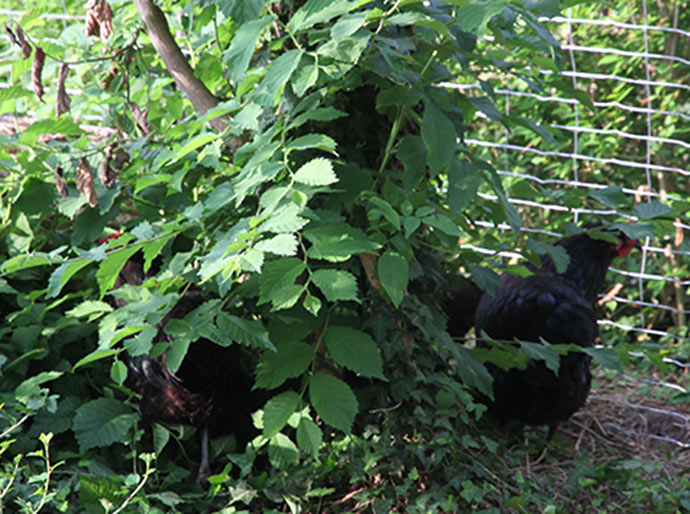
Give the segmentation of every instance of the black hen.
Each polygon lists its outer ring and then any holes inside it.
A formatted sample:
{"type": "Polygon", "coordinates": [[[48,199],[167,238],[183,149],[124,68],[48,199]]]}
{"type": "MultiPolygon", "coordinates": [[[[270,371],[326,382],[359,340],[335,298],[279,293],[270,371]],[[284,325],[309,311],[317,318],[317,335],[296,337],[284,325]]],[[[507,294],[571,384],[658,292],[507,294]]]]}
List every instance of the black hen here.
{"type": "MultiPolygon", "coordinates": [[[[139,407],[143,420],[147,423],[158,422],[184,424],[200,428],[202,438],[200,466],[197,476],[198,483],[204,483],[210,474],[209,453],[209,436],[234,434],[238,446],[249,440],[252,435],[251,412],[258,407],[260,400],[252,389],[253,381],[243,362],[244,356],[238,344],[222,347],[205,338],[201,338],[191,344],[179,369],[174,373],[167,367],[164,354],[156,358],[143,355],[132,357],[125,353],[128,375],[125,385],[140,395],[139,407]]],[[[204,298],[199,290],[191,289],[181,296],[176,305],[160,323],[161,329],[171,320],[185,317],[204,302],[204,298]]],[[[118,278],[115,288],[125,284],[140,285],[146,277],[143,271],[143,259],[136,253],[125,265],[118,278]]],[[[172,340],[163,330],[159,330],[157,341],[172,340]]],[[[117,300],[119,307],[125,303],[121,300],[117,300]]]]}
{"type": "MultiPolygon", "coordinates": [[[[592,347],[599,332],[593,305],[603,285],[608,266],[616,256],[623,257],[640,243],[621,234],[617,243],[596,239],[584,232],[560,240],[556,245],[564,248],[571,258],[566,272],[559,274],[553,261],[549,257],[542,259],[542,266],[530,276],[522,277],[506,274],[502,276],[503,285],[492,295],[484,294],[477,308],[475,319],[475,327],[478,338],[484,332],[494,339],[511,341],[517,338],[524,341],[539,342],[541,338],[553,344],[573,343],[582,347],[592,347]]],[[[591,377],[590,366],[591,358],[583,352],[571,352],[561,357],[558,375],[548,369],[544,361],[532,361],[524,371],[514,368],[507,371],[492,364],[487,365],[494,379],[494,399],[488,403],[490,413],[502,423],[516,420],[529,425],[549,425],[549,440],[554,433],[558,423],[567,419],[584,404],[590,389],[591,377]]],[[[478,346],[487,346],[480,340],[478,346]]]]}

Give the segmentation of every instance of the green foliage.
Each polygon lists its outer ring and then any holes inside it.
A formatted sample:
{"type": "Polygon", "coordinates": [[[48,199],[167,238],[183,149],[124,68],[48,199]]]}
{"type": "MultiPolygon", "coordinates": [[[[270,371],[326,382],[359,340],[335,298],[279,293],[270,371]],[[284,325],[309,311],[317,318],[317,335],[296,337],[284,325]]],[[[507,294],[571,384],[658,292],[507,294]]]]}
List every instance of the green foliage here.
{"type": "MultiPolygon", "coordinates": [[[[0,331],[0,506],[19,506],[22,511],[159,512],[356,509],[421,512],[511,508],[527,510],[551,497],[515,475],[508,485],[491,468],[500,465],[498,444],[477,427],[485,407],[475,401],[474,390],[490,396],[492,380],[481,360],[524,365],[530,356],[557,367],[560,350],[533,341],[495,353],[462,347],[448,336],[440,303],[447,279],[463,271],[489,292],[500,284],[498,263],[457,245],[460,238],[499,250],[520,246],[535,255],[549,254],[560,268],[568,263],[557,247],[509,234],[510,246],[484,233],[472,220],[479,218],[514,229],[538,222],[508,200],[514,190],[569,206],[592,201],[633,213],[649,224],[620,225],[622,231],[647,235],[667,231],[672,217],[688,211],[688,205],[656,202],[632,207],[620,187],[565,194],[499,176],[492,159],[463,144],[479,113],[525,139],[567,144],[525,108],[503,112],[490,82],[503,76],[517,77],[528,90],[540,93],[552,87],[587,104],[589,99],[560,76],[540,76],[533,64],[557,70],[559,48],[539,17],[559,14],[557,1],[356,2],[344,0],[193,2],[159,2],[195,73],[222,101],[207,113],[198,114],[176,86],[142,30],[142,21],[133,3],[113,4],[113,35],[103,39],[85,36],[81,22],[41,16],[60,11],[76,16],[82,6],[70,1],[25,11],[16,19],[33,45],[41,45],[48,55],[43,73],[44,104],[33,98],[31,66],[16,46],[2,46],[0,72],[10,87],[0,90],[0,115],[32,117],[29,127],[0,136],[0,212],[3,222],[0,238],[0,306],[6,323],[0,331]],[[211,441],[212,474],[202,495],[191,471],[200,460],[194,428],[141,422],[128,359],[163,356],[170,373],[179,373],[202,338],[242,356],[233,372],[243,376],[247,401],[257,392],[252,419],[239,420],[252,435],[246,441],[224,434],[211,441]],[[66,86],[72,98],[71,109],[56,118],[58,62],[69,62],[66,86]],[[192,290],[201,293],[199,304],[181,317],[176,310],[192,290]],[[480,96],[441,85],[450,81],[481,84],[480,96]],[[214,132],[207,121],[226,114],[227,130],[214,132]],[[132,277],[131,262],[142,262],[143,276],[132,277]],[[148,134],[133,106],[138,106],[152,130],[148,134]],[[50,461],[49,448],[62,460],[50,461]]],[[[606,367],[620,365],[614,349],[585,350],[606,367]]],[[[600,469],[583,476],[606,477],[600,469]]],[[[546,228],[562,223],[556,215],[546,228]]],[[[679,495],[666,503],[688,501],[679,495]]]]}

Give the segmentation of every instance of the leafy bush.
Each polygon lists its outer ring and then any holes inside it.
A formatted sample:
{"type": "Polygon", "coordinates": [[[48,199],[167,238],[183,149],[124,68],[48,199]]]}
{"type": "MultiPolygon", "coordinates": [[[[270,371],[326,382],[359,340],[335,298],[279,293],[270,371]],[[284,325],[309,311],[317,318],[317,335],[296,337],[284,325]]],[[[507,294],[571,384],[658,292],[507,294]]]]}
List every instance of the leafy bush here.
{"type": "MultiPolygon", "coordinates": [[[[200,0],[185,3],[163,2],[170,27],[197,75],[219,100],[203,106],[187,99],[143,34],[138,2],[113,5],[112,35],[104,11],[90,10],[88,23],[100,22],[100,38],[84,35],[80,22],[42,17],[49,8],[27,11],[9,28],[18,44],[4,49],[3,72],[13,84],[2,92],[2,112],[15,114],[20,128],[2,136],[2,310],[5,321],[0,359],[3,429],[2,502],[35,512],[43,504],[60,511],[76,505],[89,512],[269,509],[443,511],[502,506],[528,510],[530,498],[491,469],[501,465],[498,444],[476,426],[485,407],[475,403],[471,391],[490,392],[490,379],[479,358],[448,336],[440,303],[445,287],[462,270],[486,288],[495,283],[497,263],[457,244],[459,237],[501,250],[499,242],[473,225],[475,214],[518,230],[522,221],[494,167],[462,143],[467,125],[478,111],[506,126],[556,143],[553,135],[524,116],[498,112],[490,78],[511,74],[536,91],[552,87],[585,101],[558,75],[542,76],[528,70],[528,63],[557,67],[558,47],[538,18],[557,14],[557,2],[351,2],[344,0],[268,3],[256,1],[215,4],[200,0]],[[199,455],[189,426],[141,423],[125,363],[133,356],[162,356],[173,373],[202,338],[224,348],[241,349],[240,368],[261,393],[246,392],[254,428],[252,444],[215,437],[208,494],[193,483],[199,455]],[[169,315],[188,291],[201,291],[204,301],[182,320],[169,315]],[[135,258],[144,266],[141,284],[122,285],[117,278],[135,258]],[[442,82],[480,82],[483,97],[442,86],[442,82]],[[24,35],[34,60],[19,58],[20,33],[24,35]],[[43,104],[30,94],[42,84],[43,104]],[[479,198],[477,192],[491,192],[496,200],[479,198]],[[477,44],[490,31],[495,42],[477,44]],[[40,69],[39,46],[48,56],[40,69]]],[[[64,10],[75,15],[76,2],[66,2],[64,10]]]]}

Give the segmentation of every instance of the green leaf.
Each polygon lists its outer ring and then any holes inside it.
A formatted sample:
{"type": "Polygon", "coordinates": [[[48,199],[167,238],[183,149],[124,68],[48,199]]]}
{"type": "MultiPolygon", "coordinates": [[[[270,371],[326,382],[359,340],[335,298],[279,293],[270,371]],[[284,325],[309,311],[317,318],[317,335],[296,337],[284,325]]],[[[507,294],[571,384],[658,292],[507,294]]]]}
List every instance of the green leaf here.
{"type": "Polygon", "coordinates": [[[110,376],[115,383],[119,385],[123,385],[127,377],[127,367],[124,362],[118,359],[115,359],[111,367],[110,376]]]}
{"type": "Polygon", "coordinates": [[[72,369],[74,371],[83,366],[104,358],[107,358],[116,355],[120,353],[120,349],[99,349],[92,352],[75,363],[72,369]]]}
{"type": "Polygon", "coordinates": [[[461,214],[463,210],[467,208],[472,200],[476,198],[477,192],[479,187],[483,181],[483,177],[475,164],[459,159],[452,159],[450,167],[448,171],[448,202],[453,216],[457,216],[461,214]]]}
{"type": "Polygon", "coordinates": [[[277,469],[286,469],[297,464],[298,463],[299,453],[295,444],[286,435],[279,433],[269,440],[268,447],[268,454],[270,463],[277,469]]]}
{"type": "Polygon", "coordinates": [[[589,192],[590,196],[598,200],[604,204],[611,207],[619,207],[628,203],[628,197],[623,192],[621,186],[611,186],[599,189],[589,192]]]}
{"type": "Polygon", "coordinates": [[[65,285],[70,279],[74,275],[83,268],[91,263],[91,261],[84,259],[79,259],[75,261],[67,262],[62,264],[52,272],[48,280],[48,291],[46,294],[46,298],[53,298],[57,296],[65,285]]]}
{"type": "Polygon", "coordinates": [[[158,423],[154,423],[152,426],[152,430],[153,448],[156,455],[160,455],[170,439],[170,431],[166,428],[158,423]]]}
{"type": "Polygon", "coordinates": [[[322,431],[314,421],[306,417],[302,417],[297,427],[296,434],[297,444],[301,450],[315,458],[318,456],[318,452],[323,440],[322,431]]]}
{"type": "Polygon", "coordinates": [[[302,50],[291,49],[279,56],[274,62],[270,64],[262,81],[256,91],[252,93],[252,97],[257,104],[271,107],[277,104],[282,89],[298,65],[302,55],[302,50]]]}
{"type": "Polygon", "coordinates": [[[347,326],[330,325],[327,330],[324,338],[324,342],[330,355],[338,364],[364,376],[386,380],[383,371],[380,351],[376,343],[368,334],[347,326]]]}
{"type": "Polygon", "coordinates": [[[457,139],[455,128],[451,121],[440,111],[433,101],[429,99],[425,99],[421,133],[422,139],[427,149],[427,163],[433,175],[435,175],[449,164],[456,151],[457,139]]]}
{"type": "Polygon", "coordinates": [[[407,260],[396,252],[387,251],[378,259],[377,266],[377,273],[384,289],[391,299],[395,307],[399,307],[408,284],[409,276],[409,266],[407,260]]]}
{"type": "Polygon", "coordinates": [[[673,210],[671,207],[656,200],[652,200],[651,202],[637,204],[633,209],[633,214],[640,219],[648,219],[667,214],[673,210]]]}
{"type": "Polygon", "coordinates": [[[231,42],[230,46],[225,52],[223,56],[223,60],[227,65],[232,76],[238,83],[242,81],[250,62],[251,57],[255,51],[258,41],[261,32],[269,26],[273,20],[271,16],[265,16],[259,19],[250,21],[240,25],[231,42]]]}
{"type": "Polygon", "coordinates": [[[356,32],[359,28],[363,26],[366,21],[366,13],[364,12],[358,13],[348,14],[339,17],[335,24],[331,27],[331,38],[336,40],[350,36],[356,32]]]}
{"type": "Polygon", "coordinates": [[[128,444],[131,430],[134,426],[137,416],[126,404],[120,401],[108,398],[100,398],[86,403],[77,409],[74,419],[73,428],[81,452],[96,447],[105,447],[117,442],[128,444]]]}
{"type": "Polygon", "coordinates": [[[250,102],[242,108],[233,118],[233,123],[242,130],[249,130],[255,132],[259,130],[259,117],[263,111],[262,107],[252,102],[250,102]]]}
{"type": "Polygon", "coordinates": [[[422,100],[423,95],[420,89],[411,88],[399,85],[395,85],[392,87],[381,91],[378,95],[376,101],[377,109],[393,106],[397,107],[404,106],[414,106],[422,100]]]}
{"type": "Polygon", "coordinates": [[[132,247],[119,250],[110,254],[106,260],[102,261],[96,274],[96,278],[99,285],[101,297],[103,297],[113,286],[120,272],[128,260],[139,250],[140,246],[132,247]]]}
{"type": "Polygon", "coordinates": [[[474,34],[479,37],[482,37],[486,31],[487,25],[492,17],[502,12],[507,4],[507,0],[471,0],[468,2],[463,2],[463,5],[457,9],[455,17],[461,28],[466,31],[474,34]]]}
{"type": "Polygon", "coordinates": [[[277,351],[264,351],[257,366],[256,381],[256,388],[273,389],[278,387],[284,383],[288,378],[293,378],[299,376],[307,370],[314,356],[314,349],[308,344],[301,342],[287,342],[277,346],[277,351]]]}
{"type": "Polygon", "coordinates": [[[319,68],[314,58],[310,56],[305,60],[309,60],[309,64],[304,64],[300,66],[294,71],[292,80],[291,81],[291,85],[294,92],[298,97],[303,97],[307,90],[315,85],[319,77],[319,68]]]}
{"type": "Polygon", "coordinates": [[[306,271],[306,266],[303,261],[296,258],[289,257],[269,262],[265,265],[259,278],[260,296],[259,303],[272,302],[274,309],[287,308],[290,301],[294,298],[292,305],[297,301],[302,290],[302,286],[296,285],[295,281],[297,277],[306,271]]]}
{"type": "Polygon", "coordinates": [[[620,357],[614,348],[603,347],[601,348],[581,348],[581,350],[591,356],[594,361],[600,365],[621,372],[623,371],[620,357]]]}
{"type": "Polygon", "coordinates": [[[349,259],[352,255],[362,253],[374,251],[381,246],[369,240],[361,229],[352,227],[343,222],[341,223],[314,223],[302,233],[312,244],[308,251],[308,257],[315,259],[323,259],[333,262],[341,262],[349,259]]]}
{"type": "Polygon", "coordinates": [[[63,372],[53,371],[48,372],[42,372],[27,379],[19,384],[14,391],[14,397],[23,404],[30,405],[30,403],[33,399],[43,397],[48,391],[48,389],[40,387],[43,384],[57,379],[63,375],[63,372]]]}
{"type": "Polygon", "coordinates": [[[530,250],[540,255],[547,254],[551,257],[556,267],[556,271],[559,273],[564,273],[567,269],[570,261],[570,257],[566,250],[561,246],[556,246],[545,243],[541,243],[530,238],[527,241],[527,245],[530,250]]]}
{"type": "Polygon", "coordinates": [[[310,294],[307,294],[304,299],[303,304],[304,308],[313,315],[317,316],[321,308],[322,304],[320,299],[310,294]]]}
{"type": "Polygon", "coordinates": [[[358,402],[350,387],[343,381],[331,375],[321,372],[317,372],[310,378],[309,385],[310,400],[318,415],[322,418],[324,422],[346,433],[350,433],[353,421],[358,410],[358,402]]]}
{"type": "Polygon", "coordinates": [[[221,311],[216,318],[216,323],[220,331],[227,337],[244,345],[262,349],[266,349],[275,351],[275,348],[269,338],[268,333],[261,322],[257,320],[247,320],[221,311]]]}
{"type": "Polygon", "coordinates": [[[298,407],[300,399],[299,395],[293,391],[286,391],[267,401],[263,411],[263,436],[269,439],[276,435],[286,425],[288,420],[298,407]]]}
{"type": "Polygon", "coordinates": [[[483,113],[491,120],[496,121],[500,121],[503,119],[503,115],[499,112],[492,101],[487,97],[466,97],[466,100],[474,107],[479,110],[483,113]]]}
{"type": "Polygon", "coordinates": [[[312,133],[301,136],[293,140],[289,141],[286,147],[287,151],[294,150],[301,150],[311,148],[317,148],[335,154],[336,142],[330,137],[324,134],[312,133]]]}
{"type": "Polygon", "coordinates": [[[218,139],[221,136],[217,133],[212,133],[204,132],[197,135],[186,143],[186,144],[175,153],[171,161],[171,164],[181,159],[185,156],[198,148],[218,139]]]}
{"type": "Polygon", "coordinates": [[[323,23],[327,22],[333,18],[347,13],[357,5],[357,2],[351,2],[347,0],[307,0],[290,19],[287,26],[290,32],[293,33],[307,29],[318,23],[323,23]]]}
{"type": "Polygon", "coordinates": [[[264,252],[270,252],[277,255],[288,256],[295,255],[297,252],[297,240],[294,234],[280,234],[272,238],[258,242],[255,246],[255,249],[264,252]]]}
{"type": "Polygon", "coordinates": [[[444,214],[434,213],[434,214],[424,217],[421,221],[449,235],[458,237],[462,236],[462,232],[454,222],[444,214]]]}
{"type": "Polygon", "coordinates": [[[382,215],[391,223],[396,230],[400,230],[401,225],[400,216],[388,202],[378,197],[369,197],[369,205],[375,207],[373,208],[369,207],[368,211],[368,215],[371,220],[376,220],[382,215]]]}
{"type": "Polygon", "coordinates": [[[489,268],[482,266],[472,264],[468,264],[468,268],[472,277],[472,280],[483,290],[490,294],[494,294],[498,288],[502,286],[502,281],[496,272],[489,268]]]}
{"type": "Polygon", "coordinates": [[[83,302],[66,312],[66,316],[78,317],[76,318],[90,316],[94,314],[100,314],[114,311],[113,307],[108,303],[101,301],[96,301],[88,300],[83,302]]]}
{"type": "Polygon", "coordinates": [[[321,107],[299,114],[288,126],[288,130],[293,130],[301,126],[305,123],[311,120],[320,121],[331,121],[338,118],[347,116],[347,114],[332,107],[321,107]]]}
{"type": "Polygon", "coordinates": [[[322,157],[317,157],[306,163],[295,173],[294,180],[298,182],[313,186],[322,186],[329,185],[338,181],[338,179],[334,173],[332,164],[329,160],[322,157]]]}
{"type": "Polygon", "coordinates": [[[520,344],[520,350],[530,358],[536,360],[544,360],[546,367],[558,375],[560,364],[560,354],[547,343],[537,343],[521,341],[520,344]]]}
{"type": "Polygon", "coordinates": [[[320,289],[329,302],[334,302],[340,300],[351,300],[358,301],[356,278],[348,271],[329,269],[322,269],[314,272],[311,277],[312,282],[320,289]]]}
{"type": "Polygon", "coordinates": [[[406,135],[398,144],[396,150],[396,156],[404,166],[403,183],[406,191],[410,191],[424,178],[426,169],[427,151],[423,141],[419,136],[413,135],[406,135]]]}

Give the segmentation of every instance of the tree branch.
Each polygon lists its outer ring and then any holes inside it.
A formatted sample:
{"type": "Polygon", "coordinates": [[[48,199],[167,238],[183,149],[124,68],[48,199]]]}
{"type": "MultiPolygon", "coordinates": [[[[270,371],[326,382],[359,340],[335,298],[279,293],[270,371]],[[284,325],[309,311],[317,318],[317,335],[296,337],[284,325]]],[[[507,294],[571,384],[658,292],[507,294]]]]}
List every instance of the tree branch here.
{"type": "MultiPolygon", "coordinates": [[[[154,47],[163,60],[169,72],[178,86],[202,115],[218,104],[218,100],[204,84],[201,80],[194,76],[192,68],[176,43],[171,33],[164,12],[151,0],[134,0],[135,5],[146,25],[149,37],[154,47]]],[[[210,120],[211,126],[220,133],[227,127],[226,116],[220,116],[210,120]]]]}

